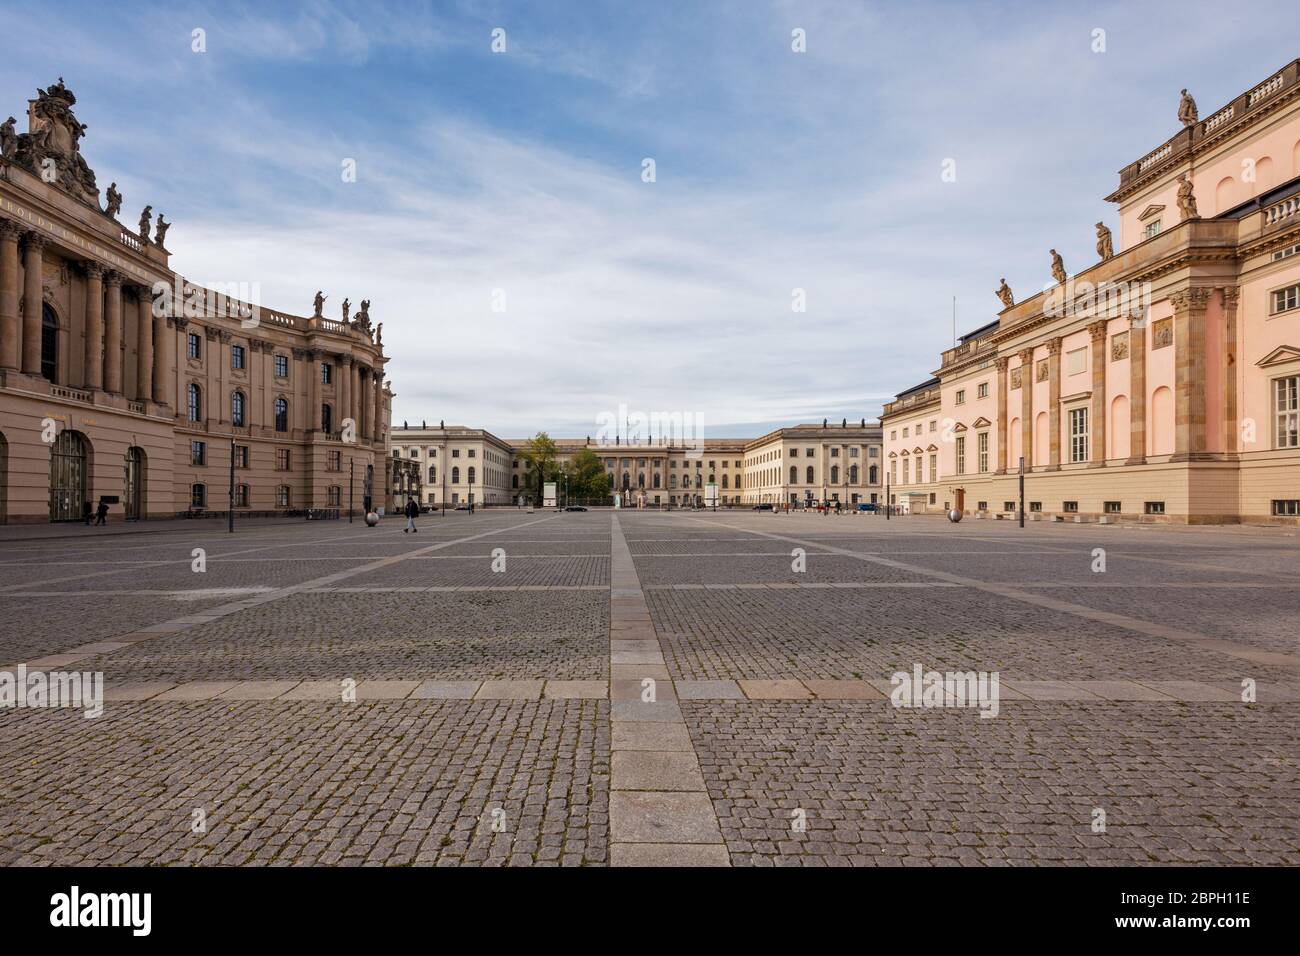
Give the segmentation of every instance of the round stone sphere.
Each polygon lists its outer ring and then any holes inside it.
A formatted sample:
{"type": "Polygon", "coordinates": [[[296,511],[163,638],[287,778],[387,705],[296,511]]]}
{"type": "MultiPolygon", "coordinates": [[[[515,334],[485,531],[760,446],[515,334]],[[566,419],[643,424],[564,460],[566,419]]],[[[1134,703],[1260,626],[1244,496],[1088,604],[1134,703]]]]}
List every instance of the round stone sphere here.
{"type": "Polygon", "coordinates": [[[962,520],[963,514],[960,510],[954,508],[949,511],[947,516],[951,522],[956,523],[960,522],[962,520]]]}
{"type": "Polygon", "coordinates": [[[375,527],[379,521],[379,515],[375,512],[373,511],[366,513],[364,520],[369,527],[375,527]]]}

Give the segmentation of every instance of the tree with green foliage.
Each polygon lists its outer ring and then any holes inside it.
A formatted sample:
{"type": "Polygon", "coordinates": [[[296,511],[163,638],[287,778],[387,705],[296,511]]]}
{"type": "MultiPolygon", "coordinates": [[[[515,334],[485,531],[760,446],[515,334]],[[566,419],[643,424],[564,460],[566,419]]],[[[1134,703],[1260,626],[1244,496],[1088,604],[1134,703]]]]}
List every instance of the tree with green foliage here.
{"type": "Polygon", "coordinates": [[[574,500],[587,499],[600,499],[609,496],[609,488],[603,462],[593,451],[587,448],[580,448],[565,465],[564,469],[567,479],[567,489],[569,498],[574,500]]]}
{"type": "Polygon", "coordinates": [[[540,506],[543,501],[543,484],[550,478],[554,478],[556,471],[557,448],[554,442],[544,430],[528,441],[520,453],[520,457],[528,464],[525,485],[535,487],[534,505],[540,506]]]}

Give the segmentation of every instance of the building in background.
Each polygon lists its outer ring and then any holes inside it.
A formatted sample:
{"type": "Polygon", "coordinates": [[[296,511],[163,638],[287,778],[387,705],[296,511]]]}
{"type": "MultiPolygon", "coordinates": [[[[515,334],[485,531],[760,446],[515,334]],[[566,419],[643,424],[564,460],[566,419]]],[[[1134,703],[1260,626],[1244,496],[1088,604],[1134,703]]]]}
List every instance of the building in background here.
{"type": "Polygon", "coordinates": [[[110,518],[147,518],[228,510],[233,458],[236,513],[283,514],[313,508],[347,508],[350,494],[359,510],[367,497],[391,486],[385,454],[391,393],[382,380],[386,358],[364,301],[355,315],[325,319],[319,292],[312,316],[293,315],[261,306],[238,293],[256,284],[238,281],[223,289],[194,284],[169,269],[165,217],[144,206],[136,229],[118,222],[123,198],[111,184],[102,203],[96,178],[79,149],[84,130],[72,112],[76,97],[59,81],[29,102],[26,134],[5,123],[0,131],[0,522],[76,521],[102,498],[111,499],[110,518]]]}
{"type": "Polygon", "coordinates": [[[1121,172],[1119,187],[1107,198],[1119,205],[1119,247],[1103,224],[1097,224],[1097,262],[1070,276],[1054,251],[1045,256],[1055,282],[1019,303],[1004,284],[997,292],[1005,305],[995,320],[944,351],[934,377],[898,395],[881,416],[892,498],[896,505],[999,514],[1015,511],[1020,460],[1026,471],[1026,507],[1030,515],[1208,523],[1247,521],[1298,522],[1300,513],[1300,59],[1203,119],[1187,95],[1177,110],[1183,129],[1121,172]]]}
{"type": "MultiPolygon", "coordinates": [[[[555,439],[558,466],[562,466],[581,449],[588,449],[604,463],[609,495],[621,494],[624,501],[654,507],[706,503],[710,485],[715,485],[719,505],[839,501],[846,505],[879,501],[883,490],[881,430],[878,424],[840,422],[782,428],[755,439],[735,438],[705,439],[698,447],[664,440],[614,443],[584,439],[555,439]]],[[[420,500],[425,505],[504,504],[528,500],[536,491],[529,478],[527,462],[521,456],[527,439],[503,440],[486,431],[459,426],[416,427],[405,424],[392,428],[389,453],[392,460],[422,462],[420,500]]]]}

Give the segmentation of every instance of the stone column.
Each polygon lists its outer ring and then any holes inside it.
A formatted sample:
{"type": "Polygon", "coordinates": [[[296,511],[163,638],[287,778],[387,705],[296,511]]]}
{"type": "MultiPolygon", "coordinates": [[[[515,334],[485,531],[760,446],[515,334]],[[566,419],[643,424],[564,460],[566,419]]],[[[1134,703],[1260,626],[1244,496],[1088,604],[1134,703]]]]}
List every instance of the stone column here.
{"type": "Polygon", "coordinates": [[[348,395],[349,415],[353,420],[358,443],[360,439],[362,424],[361,403],[361,395],[360,391],[361,385],[360,366],[354,358],[349,361],[348,370],[349,376],[348,395]]]}
{"type": "Polygon", "coordinates": [[[351,383],[352,361],[351,357],[347,355],[338,355],[336,364],[337,378],[335,390],[336,402],[333,425],[335,431],[341,432],[344,420],[351,416],[350,408],[351,404],[351,383]]]}
{"type": "Polygon", "coordinates": [[[1129,457],[1124,464],[1133,465],[1146,464],[1146,336],[1149,323],[1144,313],[1129,317],[1129,364],[1130,376],[1129,396],[1130,408],[1130,444],[1129,457]]]}
{"type": "MultiPolygon", "coordinates": [[[[1022,405],[1021,424],[1022,435],[1021,454],[1024,458],[1026,472],[1032,470],[1034,459],[1033,447],[1034,441],[1032,388],[1034,375],[1033,348],[1021,349],[1018,355],[1020,362],[1021,396],[1022,405]]],[[[1019,462],[1013,464],[1018,468],[1019,462]]]]}
{"type": "Polygon", "coordinates": [[[90,262],[85,265],[86,278],[85,331],[85,347],[83,369],[83,386],[88,389],[102,389],[104,384],[103,376],[104,364],[104,318],[103,314],[104,296],[103,281],[105,270],[99,263],[90,262]]]}
{"type": "Polygon", "coordinates": [[[24,280],[22,338],[22,372],[39,376],[41,372],[41,350],[43,291],[43,250],[46,244],[45,238],[35,233],[27,233],[24,251],[24,280]]]}
{"type": "Polygon", "coordinates": [[[154,398],[154,388],[153,384],[155,360],[153,338],[153,323],[152,306],[149,287],[144,286],[135,287],[137,306],[136,322],[137,334],[137,359],[136,400],[144,402],[154,398]]]}
{"type": "Polygon", "coordinates": [[[1238,339],[1238,316],[1239,286],[1227,286],[1220,289],[1224,318],[1224,344],[1222,362],[1224,389],[1224,450],[1230,454],[1240,451],[1240,427],[1238,419],[1240,386],[1237,361],[1238,339]]]}
{"type": "Polygon", "coordinates": [[[1183,461],[1204,456],[1206,452],[1206,397],[1205,380],[1207,365],[1205,349],[1205,319],[1211,288],[1188,288],[1169,297],[1174,309],[1175,386],[1175,453],[1170,460],[1183,461]]]}
{"type": "Polygon", "coordinates": [[[1048,470],[1059,470],[1061,462],[1061,436],[1060,421],[1061,357],[1062,337],[1056,337],[1048,341],[1049,421],[1049,461],[1048,470]]]}
{"type": "MultiPolygon", "coordinates": [[[[372,442],[378,444],[382,441],[382,422],[384,417],[383,388],[383,374],[382,367],[375,368],[373,391],[373,398],[375,411],[372,421],[372,442]]],[[[385,448],[384,453],[385,460],[389,456],[385,448]]],[[[440,470],[447,465],[444,461],[440,466],[440,470]]]]}
{"type": "Polygon", "coordinates": [[[997,428],[996,439],[997,443],[996,474],[1002,475],[1007,473],[1009,463],[1007,443],[1008,437],[1007,376],[1009,358],[1000,356],[995,363],[997,371],[997,428]]]}
{"type": "Polygon", "coordinates": [[[307,349],[306,353],[310,377],[309,388],[311,405],[309,411],[310,431],[320,431],[322,427],[322,390],[320,360],[323,353],[313,349],[307,349]]]}
{"type": "MultiPolygon", "coordinates": [[[[365,432],[367,441],[373,444],[377,437],[376,415],[377,411],[376,402],[376,385],[377,379],[376,370],[371,367],[366,382],[366,428],[365,432]]],[[[444,463],[439,461],[439,471],[444,463]]]]}
{"type": "Polygon", "coordinates": [[[115,394],[121,394],[123,390],[123,355],[122,351],[123,331],[122,302],[121,294],[122,278],[117,272],[107,272],[104,278],[105,300],[104,320],[105,330],[105,349],[103,379],[105,391],[115,394]]]}
{"type": "Polygon", "coordinates": [[[21,232],[17,225],[8,220],[0,220],[0,368],[17,371],[21,366],[21,328],[18,315],[18,240],[21,232]]]}
{"type": "Polygon", "coordinates": [[[174,339],[169,333],[166,312],[163,302],[158,302],[158,307],[154,309],[150,291],[145,293],[141,308],[149,308],[153,315],[153,344],[152,396],[155,403],[172,405],[179,409],[180,397],[173,394],[175,346],[174,339]]]}
{"type": "Polygon", "coordinates": [[[1092,387],[1089,428],[1090,446],[1089,453],[1090,467],[1103,467],[1106,461],[1107,413],[1107,402],[1106,381],[1108,321],[1103,319],[1092,323],[1087,327],[1091,337],[1090,352],[1092,387]]]}

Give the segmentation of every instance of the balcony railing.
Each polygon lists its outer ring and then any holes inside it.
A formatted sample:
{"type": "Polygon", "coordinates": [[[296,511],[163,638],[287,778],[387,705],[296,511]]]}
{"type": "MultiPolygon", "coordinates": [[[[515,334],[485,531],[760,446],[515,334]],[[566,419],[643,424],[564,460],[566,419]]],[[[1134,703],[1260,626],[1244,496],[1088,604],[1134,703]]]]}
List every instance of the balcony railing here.
{"type": "Polygon", "coordinates": [[[1264,226],[1271,226],[1292,220],[1300,213],[1300,194],[1286,198],[1280,202],[1266,208],[1262,212],[1264,226]]]}

